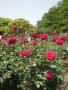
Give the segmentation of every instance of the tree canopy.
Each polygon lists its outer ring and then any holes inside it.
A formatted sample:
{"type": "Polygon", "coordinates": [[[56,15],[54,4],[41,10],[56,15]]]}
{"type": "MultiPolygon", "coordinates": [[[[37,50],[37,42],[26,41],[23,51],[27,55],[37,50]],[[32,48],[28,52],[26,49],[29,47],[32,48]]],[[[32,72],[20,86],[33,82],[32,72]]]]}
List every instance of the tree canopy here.
{"type": "Polygon", "coordinates": [[[37,22],[37,25],[39,29],[39,31],[46,32],[50,33],[50,32],[54,31],[61,32],[67,32],[68,30],[68,0],[63,0],[59,2],[58,3],[57,5],[52,7],[52,8],[49,9],[48,13],[44,13],[44,14],[41,20],[37,22]]]}
{"type": "Polygon", "coordinates": [[[20,18],[12,20],[8,18],[0,18],[0,34],[6,33],[5,34],[11,33],[9,34],[13,33],[12,27],[14,26],[14,25],[18,27],[19,34],[20,33],[26,33],[24,32],[28,31],[34,32],[36,30],[36,26],[33,25],[29,23],[30,22],[22,18],[20,18]]]}

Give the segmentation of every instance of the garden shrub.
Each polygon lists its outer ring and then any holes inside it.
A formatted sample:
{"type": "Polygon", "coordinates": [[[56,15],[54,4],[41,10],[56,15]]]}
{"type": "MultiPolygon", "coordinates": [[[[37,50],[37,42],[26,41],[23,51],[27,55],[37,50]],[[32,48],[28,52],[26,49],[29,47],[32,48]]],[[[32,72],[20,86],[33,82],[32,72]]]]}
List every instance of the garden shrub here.
{"type": "MultiPolygon", "coordinates": [[[[48,34],[42,34],[40,33],[36,35],[36,33],[34,32],[30,34],[30,38],[31,36],[32,38],[33,39],[28,41],[28,38],[24,38],[27,36],[18,37],[18,35],[10,37],[6,39],[4,38],[7,36],[2,36],[2,39],[0,41],[0,86],[3,87],[7,87],[5,88],[12,87],[24,87],[29,88],[29,87],[33,90],[56,90],[60,85],[64,83],[64,78],[65,64],[66,60],[63,58],[65,57],[64,54],[65,54],[64,50],[66,50],[65,45],[64,43],[66,42],[64,38],[58,38],[56,33],[53,32],[52,38],[53,37],[57,37],[57,39],[55,40],[48,40],[48,34]],[[37,38],[34,37],[36,36],[37,38]]],[[[17,32],[17,30],[14,31],[17,32]]],[[[15,27],[14,29],[16,29],[15,27]]]]}

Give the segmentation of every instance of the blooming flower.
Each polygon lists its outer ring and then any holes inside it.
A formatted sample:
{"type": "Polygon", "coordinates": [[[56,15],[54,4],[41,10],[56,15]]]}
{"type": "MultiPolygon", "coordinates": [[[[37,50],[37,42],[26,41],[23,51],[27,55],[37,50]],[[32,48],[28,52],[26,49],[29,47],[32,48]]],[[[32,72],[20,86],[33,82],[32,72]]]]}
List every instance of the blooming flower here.
{"type": "Polygon", "coordinates": [[[52,37],[52,41],[56,41],[57,39],[57,37],[52,37]]]}
{"type": "Polygon", "coordinates": [[[33,46],[37,44],[37,40],[34,40],[33,42],[33,46]]]}
{"type": "Polygon", "coordinates": [[[47,39],[48,38],[48,34],[44,34],[42,35],[41,35],[40,39],[43,40],[47,39]]]}
{"type": "Polygon", "coordinates": [[[30,55],[30,50],[23,50],[25,51],[21,52],[21,57],[28,56],[30,55]]]}
{"type": "Polygon", "coordinates": [[[52,34],[56,34],[56,31],[55,31],[53,32],[52,33],[52,34]]]}
{"type": "Polygon", "coordinates": [[[2,34],[1,39],[4,39],[5,37],[5,35],[3,35],[2,34]]]}
{"type": "Polygon", "coordinates": [[[59,45],[63,45],[64,43],[64,41],[62,40],[58,40],[55,42],[59,45]]]}
{"type": "Polygon", "coordinates": [[[29,42],[27,41],[26,39],[23,43],[24,44],[29,42]]]}
{"type": "Polygon", "coordinates": [[[18,30],[18,27],[17,26],[13,26],[12,29],[14,30],[18,30]]]}
{"type": "Polygon", "coordinates": [[[21,40],[24,40],[26,38],[23,36],[22,35],[21,40]]]}
{"type": "Polygon", "coordinates": [[[37,36],[39,39],[42,35],[43,34],[38,34],[37,36]]]}
{"type": "Polygon", "coordinates": [[[35,36],[35,32],[31,33],[31,36],[34,37],[35,36]]]}
{"type": "Polygon", "coordinates": [[[54,75],[50,72],[47,72],[45,75],[45,77],[49,79],[53,78],[54,75]]]}
{"type": "Polygon", "coordinates": [[[52,51],[49,51],[46,55],[46,59],[50,60],[54,60],[56,58],[56,54],[52,51]]]}
{"type": "Polygon", "coordinates": [[[0,41],[1,43],[1,38],[0,41]]]}
{"type": "Polygon", "coordinates": [[[8,40],[7,44],[10,45],[16,43],[17,39],[14,37],[13,37],[9,40],[8,40]]]}
{"type": "Polygon", "coordinates": [[[64,59],[67,61],[68,61],[68,58],[64,59]]]}
{"type": "Polygon", "coordinates": [[[61,36],[60,40],[61,39],[62,40],[66,40],[66,36],[61,36]]]}

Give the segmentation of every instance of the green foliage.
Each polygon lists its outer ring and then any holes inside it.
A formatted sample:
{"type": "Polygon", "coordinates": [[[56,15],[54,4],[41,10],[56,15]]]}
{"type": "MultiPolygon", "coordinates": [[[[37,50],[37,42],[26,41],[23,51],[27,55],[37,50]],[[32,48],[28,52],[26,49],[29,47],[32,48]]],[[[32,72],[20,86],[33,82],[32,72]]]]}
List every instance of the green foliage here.
{"type": "Polygon", "coordinates": [[[33,24],[31,24],[26,20],[21,18],[13,20],[6,18],[0,18],[0,33],[3,33],[1,34],[5,33],[7,35],[12,33],[16,33],[12,30],[12,28],[15,24],[18,28],[18,34],[19,34],[27,32],[35,32],[37,29],[37,27],[32,25],[33,24]]]}
{"type": "Polygon", "coordinates": [[[9,45],[6,44],[8,40],[8,39],[4,41],[3,39],[0,43],[0,83],[1,87],[28,87],[26,88],[30,87],[33,90],[56,90],[56,88],[58,88],[60,84],[64,83],[64,73],[65,69],[64,65],[65,61],[64,62],[65,57],[64,56],[60,56],[61,52],[63,53],[61,54],[67,53],[65,49],[65,45],[61,46],[56,45],[56,42],[54,42],[46,40],[42,40],[42,41],[38,38],[37,37],[38,42],[39,43],[34,46],[33,45],[33,40],[29,41],[28,43],[24,44],[23,43],[24,39],[23,41],[20,40],[20,36],[19,38],[18,36],[17,41],[15,44],[9,45]],[[48,51],[54,51],[56,55],[56,59],[52,61],[49,61],[49,60],[45,58],[48,51]],[[21,52],[25,50],[30,50],[30,55],[28,56],[21,57],[21,52]],[[48,72],[52,72],[54,76],[52,79],[49,79],[45,77],[45,74],[48,72]]]}
{"type": "Polygon", "coordinates": [[[8,28],[8,23],[11,22],[11,19],[7,18],[0,18],[0,34],[2,34],[6,32],[8,28]]]}
{"type": "Polygon", "coordinates": [[[48,13],[45,13],[42,18],[42,20],[38,21],[37,24],[38,27],[41,28],[41,32],[49,31],[49,33],[50,33],[55,30],[56,31],[59,33],[62,32],[68,32],[68,0],[63,0],[56,5],[58,6],[55,6],[49,9],[48,13]],[[45,28],[45,31],[43,31],[43,28],[45,28]],[[51,30],[49,30],[50,27],[51,30]]]}
{"type": "Polygon", "coordinates": [[[28,32],[29,31],[31,31],[36,28],[27,21],[27,20],[20,18],[21,19],[16,19],[9,23],[9,27],[8,32],[10,32],[8,33],[13,32],[12,27],[14,25],[16,25],[18,27],[19,33],[22,33],[23,31],[23,33],[27,31],[28,32]]]}

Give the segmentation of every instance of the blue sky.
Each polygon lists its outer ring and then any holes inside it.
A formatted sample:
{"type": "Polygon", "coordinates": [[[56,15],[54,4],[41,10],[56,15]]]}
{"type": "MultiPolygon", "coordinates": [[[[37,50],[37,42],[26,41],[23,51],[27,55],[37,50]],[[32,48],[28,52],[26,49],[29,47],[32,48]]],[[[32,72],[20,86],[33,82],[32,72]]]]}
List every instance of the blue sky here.
{"type": "Polygon", "coordinates": [[[5,17],[13,19],[19,18],[23,18],[27,20],[29,20],[30,23],[34,25],[36,25],[36,22],[41,19],[44,13],[47,12],[48,12],[49,8],[50,8],[55,5],[56,5],[58,1],[62,1],[60,0],[0,0],[0,17],[4,17],[7,18],[5,17]]]}

